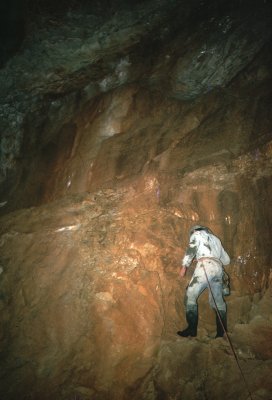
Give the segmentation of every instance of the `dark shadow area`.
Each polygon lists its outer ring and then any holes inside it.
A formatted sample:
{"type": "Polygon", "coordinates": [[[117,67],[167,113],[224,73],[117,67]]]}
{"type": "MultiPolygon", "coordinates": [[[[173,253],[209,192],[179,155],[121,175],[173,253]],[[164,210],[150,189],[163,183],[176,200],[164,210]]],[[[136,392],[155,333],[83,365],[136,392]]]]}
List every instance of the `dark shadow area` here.
{"type": "Polygon", "coordinates": [[[0,68],[2,68],[8,60],[20,47],[24,38],[25,33],[24,12],[24,5],[23,1],[19,0],[2,0],[0,4],[0,68]]]}

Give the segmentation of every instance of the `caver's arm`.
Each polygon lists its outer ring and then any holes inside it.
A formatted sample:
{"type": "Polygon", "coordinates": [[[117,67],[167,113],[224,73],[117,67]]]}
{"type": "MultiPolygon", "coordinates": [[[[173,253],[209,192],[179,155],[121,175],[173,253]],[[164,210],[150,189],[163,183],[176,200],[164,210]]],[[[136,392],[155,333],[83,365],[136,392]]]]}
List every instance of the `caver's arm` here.
{"type": "Polygon", "coordinates": [[[192,234],[190,238],[190,241],[182,261],[182,266],[186,268],[188,268],[191,264],[196,255],[199,244],[199,241],[195,234],[192,234]]]}
{"type": "Polygon", "coordinates": [[[223,247],[221,249],[220,261],[221,261],[223,265],[227,265],[230,264],[230,258],[226,251],[225,251],[223,247]]]}

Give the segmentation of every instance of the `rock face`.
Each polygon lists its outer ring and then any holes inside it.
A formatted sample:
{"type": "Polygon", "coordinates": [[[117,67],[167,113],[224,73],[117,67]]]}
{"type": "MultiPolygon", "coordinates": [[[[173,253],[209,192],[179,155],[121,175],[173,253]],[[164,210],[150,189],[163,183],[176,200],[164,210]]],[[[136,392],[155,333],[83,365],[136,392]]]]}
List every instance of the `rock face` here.
{"type": "Polygon", "coordinates": [[[237,8],[226,2],[178,2],[170,0],[132,3],[130,7],[115,8],[115,13],[102,15],[76,9],[58,16],[42,15],[34,19],[21,49],[0,71],[1,102],[0,293],[1,322],[0,327],[0,399],[68,400],[90,400],[123,399],[164,400],[245,399],[250,393],[253,399],[271,400],[272,386],[271,382],[272,362],[271,272],[272,122],[270,110],[272,96],[269,9],[266,3],[237,8]],[[198,338],[190,340],[180,339],[175,332],[185,325],[183,297],[194,266],[183,281],[178,278],[179,265],[188,241],[188,230],[195,224],[207,225],[220,237],[231,258],[231,265],[226,268],[231,280],[231,296],[226,298],[230,336],[248,386],[243,381],[228,342],[222,339],[214,340],[215,317],[208,305],[206,292],[199,299],[200,320],[198,338]]]}

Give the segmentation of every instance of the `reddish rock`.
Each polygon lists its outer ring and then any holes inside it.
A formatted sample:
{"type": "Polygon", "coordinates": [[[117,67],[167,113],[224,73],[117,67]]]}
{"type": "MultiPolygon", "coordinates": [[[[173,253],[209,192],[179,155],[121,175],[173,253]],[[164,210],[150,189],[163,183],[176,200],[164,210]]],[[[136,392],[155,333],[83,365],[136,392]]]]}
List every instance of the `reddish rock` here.
{"type": "Polygon", "coordinates": [[[82,28],[75,16],[66,16],[60,25],[53,19],[58,52],[47,41],[47,31],[39,31],[39,36],[28,44],[36,56],[29,60],[23,49],[0,75],[3,97],[7,103],[0,112],[4,119],[1,141],[1,192],[0,244],[0,400],[134,400],[246,399],[250,390],[254,399],[271,400],[272,351],[271,346],[271,234],[272,160],[271,79],[271,58],[267,43],[269,28],[265,12],[244,15],[239,24],[241,8],[229,9],[230,15],[213,15],[213,8],[194,10],[190,3],[152,2],[134,13],[113,14],[111,22],[90,26],[91,16],[81,16],[82,28]],[[249,387],[245,386],[228,342],[222,339],[214,340],[215,316],[208,304],[206,292],[199,299],[200,318],[198,338],[184,341],[175,334],[185,323],[183,297],[194,266],[190,268],[185,280],[179,280],[178,271],[188,240],[189,228],[196,224],[206,225],[220,237],[231,258],[231,265],[226,267],[231,283],[231,295],[227,297],[229,334],[249,387]],[[63,44],[63,32],[84,32],[84,26],[89,36],[85,41],[72,36],[63,44]],[[22,70],[27,64],[36,70],[35,75],[23,75],[22,70]],[[8,97],[14,79],[17,90],[8,97]],[[246,29],[250,21],[254,35],[246,29]],[[62,56],[70,54],[64,66],[62,56]]]}

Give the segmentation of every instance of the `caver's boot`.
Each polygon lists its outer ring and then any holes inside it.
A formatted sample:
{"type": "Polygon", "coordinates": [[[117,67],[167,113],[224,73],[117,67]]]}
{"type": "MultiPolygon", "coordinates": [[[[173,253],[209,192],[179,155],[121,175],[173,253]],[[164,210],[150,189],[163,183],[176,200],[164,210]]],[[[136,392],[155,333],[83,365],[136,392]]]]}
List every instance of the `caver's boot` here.
{"type": "Polygon", "coordinates": [[[216,313],[216,322],[217,332],[215,338],[219,338],[224,336],[225,331],[227,331],[227,315],[226,311],[220,310],[219,311],[220,317],[221,317],[221,321],[216,313]],[[222,322],[223,323],[225,330],[223,328],[222,324],[222,322]]]}
{"type": "Polygon", "coordinates": [[[186,311],[186,318],[188,325],[188,327],[182,331],[178,331],[177,333],[179,336],[186,337],[196,337],[197,335],[198,316],[198,312],[197,307],[195,307],[187,310],[186,311]]]}

